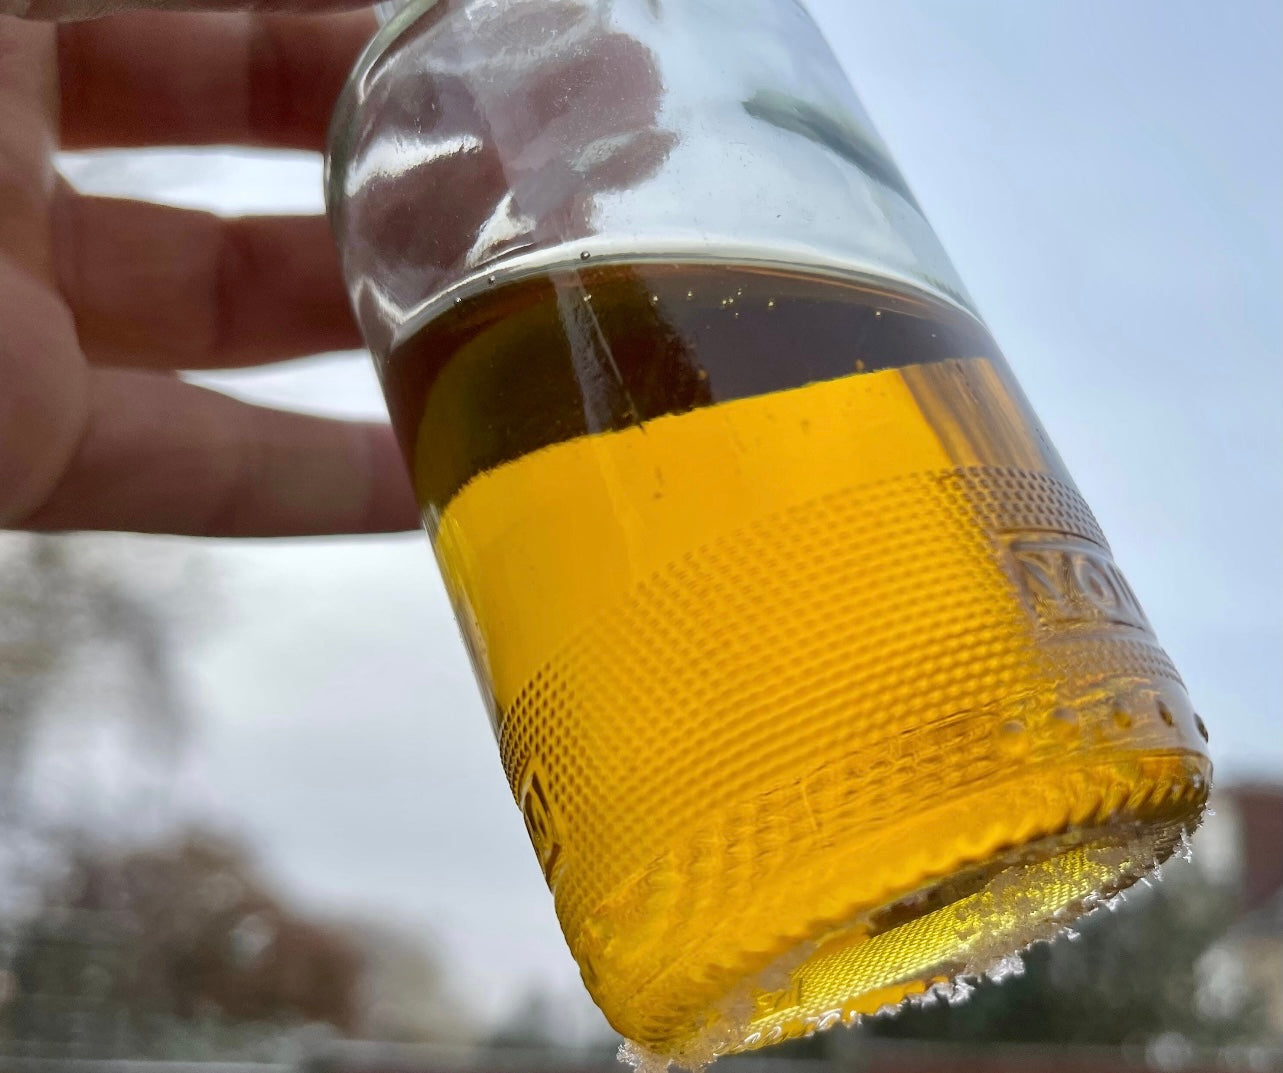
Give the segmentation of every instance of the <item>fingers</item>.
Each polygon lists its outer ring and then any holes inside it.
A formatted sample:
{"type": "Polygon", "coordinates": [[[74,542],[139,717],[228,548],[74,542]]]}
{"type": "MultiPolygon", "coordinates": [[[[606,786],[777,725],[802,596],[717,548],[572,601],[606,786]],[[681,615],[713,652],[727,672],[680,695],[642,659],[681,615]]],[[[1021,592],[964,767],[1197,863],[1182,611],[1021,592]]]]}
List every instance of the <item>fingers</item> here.
{"type": "Polygon", "coordinates": [[[79,353],[73,319],[53,290],[0,249],[0,529],[4,529],[42,503],[76,448],[87,410],[87,396],[84,360],[79,353]]]}
{"type": "Polygon", "coordinates": [[[250,217],[234,219],[131,200],[82,196],[63,185],[54,212],[55,259],[60,287],[74,314],[83,349],[92,363],[153,368],[191,369],[240,366],[362,345],[344,291],[333,241],[323,217],[250,217]]]}
{"type": "Polygon", "coordinates": [[[12,15],[32,20],[53,21],[66,21],[84,20],[131,11],[176,12],[215,12],[222,13],[269,10],[275,13],[312,14],[350,9],[368,6],[367,0],[0,0],[0,16],[12,15]]]}
{"type": "Polygon", "coordinates": [[[217,15],[138,12],[109,19],[64,25],[58,28],[62,146],[69,149],[173,144],[200,145],[229,143],[319,150],[323,148],[330,112],[355,58],[377,26],[372,12],[365,10],[320,18],[254,14],[217,15]]]}
{"type": "Polygon", "coordinates": [[[48,207],[55,177],[51,156],[56,145],[57,96],[54,36],[51,29],[0,17],[0,254],[46,280],[52,274],[47,237],[48,207]]]}
{"type": "Polygon", "coordinates": [[[91,372],[87,429],[67,469],[47,502],[21,523],[20,528],[51,530],[78,529],[117,530],[212,536],[283,536],[394,531],[418,527],[419,517],[393,436],[386,426],[336,421],[256,407],[170,376],[100,368],[91,372]]]}

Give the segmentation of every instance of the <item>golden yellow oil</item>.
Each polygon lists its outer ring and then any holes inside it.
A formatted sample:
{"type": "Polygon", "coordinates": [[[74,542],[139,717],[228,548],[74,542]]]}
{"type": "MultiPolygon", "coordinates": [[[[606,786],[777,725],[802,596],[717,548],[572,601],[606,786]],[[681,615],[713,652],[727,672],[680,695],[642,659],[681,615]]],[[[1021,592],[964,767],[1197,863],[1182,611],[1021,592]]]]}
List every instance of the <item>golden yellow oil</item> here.
{"type": "Polygon", "coordinates": [[[1201,723],[1097,527],[979,323],[939,301],[863,283],[729,266],[615,265],[548,275],[490,291],[425,329],[386,363],[389,400],[419,432],[408,449],[444,576],[491,707],[504,765],[586,984],[616,1029],[649,1050],[691,1061],[828,1027],[992,966],[1146,872],[1198,820],[1210,776],[1201,723]]]}

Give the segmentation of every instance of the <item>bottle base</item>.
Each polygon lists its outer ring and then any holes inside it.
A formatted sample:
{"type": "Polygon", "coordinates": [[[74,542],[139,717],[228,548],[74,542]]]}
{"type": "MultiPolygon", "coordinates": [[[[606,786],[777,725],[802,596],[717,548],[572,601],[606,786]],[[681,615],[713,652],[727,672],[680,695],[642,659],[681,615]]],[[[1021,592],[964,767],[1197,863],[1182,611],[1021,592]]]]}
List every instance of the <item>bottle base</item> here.
{"type": "MultiPolygon", "coordinates": [[[[1020,832],[992,817],[984,843],[967,836],[970,825],[958,825],[952,852],[937,859],[954,862],[949,868],[885,900],[876,909],[853,909],[842,922],[816,921],[801,939],[777,936],[776,955],[739,977],[743,982],[720,1001],[694,1037],[631,1044],[620,1055],[642,1070],[667,1068],[667,1062],[697,1070],[719,1056],[755,1049],[924,1002],[964,1000],[979,977],[1003,978],[1020,972],[1019,953],[1036,942],[1051,940],[1084,915],[1113,903],[1129,886],[1150,875],[1181,846],[1200,821],[1207,795],[1209,762],[1197,754],[1172,753],[1138,760],[1144,774],[1123,784],[1117,773],[1104,769],[1060,773],[1065,799],[1082,790],[1068,824],[1056,832],[1020,832]]],[[[1008,812],[1025,778],[987,792],[985,809],[1004,803],[1008,812]]],[[[915,833],[904,829],[887,841],[914,845],[915,833]]],[[[951,810],[966,816],[973,803],[956,802],[951,810]]],[[[940,816],[924,812],[919,821],[940,824],[940,816]]]]}

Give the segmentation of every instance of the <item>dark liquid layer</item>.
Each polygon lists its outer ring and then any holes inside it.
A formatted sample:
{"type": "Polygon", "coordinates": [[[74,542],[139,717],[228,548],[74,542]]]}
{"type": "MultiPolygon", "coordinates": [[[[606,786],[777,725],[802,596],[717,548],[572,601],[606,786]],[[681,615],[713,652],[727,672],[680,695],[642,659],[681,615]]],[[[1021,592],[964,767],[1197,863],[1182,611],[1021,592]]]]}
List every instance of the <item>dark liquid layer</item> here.
{"type": "Polygon", "coordinates": [[[571,268],[499,286],[466,300],[435,320],[391,354],[382,367],[385,392],[425,510],[438,511],[474,476],[532,451],[585,434],[625,428],[662,415],[849,375],[959,358],[997,358],[997,349],[979,322],[940,303],[861,283],[729,265],[614,264],[571,268]]]}

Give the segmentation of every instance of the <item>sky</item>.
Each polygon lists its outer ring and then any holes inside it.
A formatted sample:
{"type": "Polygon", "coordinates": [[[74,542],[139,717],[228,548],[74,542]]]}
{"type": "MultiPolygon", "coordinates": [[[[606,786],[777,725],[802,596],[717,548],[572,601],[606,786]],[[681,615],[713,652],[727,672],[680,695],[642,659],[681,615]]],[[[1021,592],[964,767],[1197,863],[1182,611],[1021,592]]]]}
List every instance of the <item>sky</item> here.
{"type": "MultiPolygon", "coordinates": [[[[1014,0],[810,0],[812,9],[1103,527],[1124,570],[1207,722],[1219,780],[1283,777],[1283,312],[1283,4],[1242,0],[1220,5],[1153,0],[1019,3],[1014,0]]],[[[181,808],[215,815],[250,838],[267,867],[295,897],[325,910],[383,917],[435,936],[461,995],[498,1017],[532,984],[562,996],[570,1017],[587,1008],[526,835],[501,773],[495,745],[424,536],[192,545],[212,589],[206,619],[180,650],[196,721],[181,770],[181,808]]],[[[128,158],[68,158],[67,172],[82,188],[236,212],[319,210],[319,161],[302,154],[167,153],[128,158]]],[[[285,406],[361,417],[384,412],[367,358],[352,353],[205,379],[228,391],[285,406]]]]}

